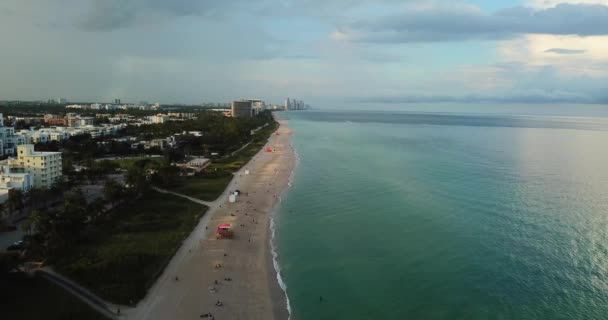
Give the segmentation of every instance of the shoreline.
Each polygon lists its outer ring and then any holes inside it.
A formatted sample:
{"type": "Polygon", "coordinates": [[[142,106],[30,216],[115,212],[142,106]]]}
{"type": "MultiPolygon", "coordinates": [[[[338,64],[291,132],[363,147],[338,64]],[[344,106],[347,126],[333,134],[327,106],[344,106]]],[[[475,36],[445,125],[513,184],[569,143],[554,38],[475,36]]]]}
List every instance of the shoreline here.
{"type": "Polygon", "coordinates": [[[293,144],[293,129],[289,128],[286,120],[275,117],[275,121],[279,122],[280,126],[276,133],[282,127],[287,128],[289,133],[288,142],[284,149],[291,155],[285,169],[288,172],[286,178],[282,185],[282,189],[274,199],[274,202],[269,213],[269,218],[267,232],[267,270],[272,276],[268,279],[271,292],[270,298],[273,305],[273,319],[282,319],[291,320],[291,314],[290,301],[285,287],[280,284],[284,281],[281,274],[281,270],[278,264],[278,252],[276,252],[277,246],[275,237],[276,227],[276,217],[284,195],[289,190],[297,164],[297,158],[293,144]]]}
{"type": "Polygon", "coordinates": [[[295,153],[291,143],[292,131],[287,125],[287,121],[276,119],[280,126],[269,138],[267,144],[274,152],[266,152],[264,147],[242,168],[238,171],[220,197],[211,203],[207,212],[182,245],[145,297],[134,308],[124,309],[122,319],[191,319],[210,312],[219,319],[289,319],[287,295],[280,286],[273,253],[273,232],[271,225],[282,195],[288,188],[296,163],[295,153]],[[234,239],[216,240],[215,227],[221,223],[232,223],[235,233],[234,239]],[[235,203],[228,203],[229,191],[241,190],[243,194],[235,203]],[[214,305],[221,300],[222,306],[214,305]]]}
{"type": "MultiPolygon", "coordinates": [[[[269,251],[269,258],[272,269],[274,272],[274,281],[271,280],[271,287],[274,292],[273,296],[281,295],[283,298],[283,303],[277,303],[275,306],[275,319],[286,319],[291,320],[292,313],[289,297],[287,291],[287,287],[282,276],[278,258],[279,256],[277,250],[278,246],[276,243],[275,235],[276,231],[275,219],[279,213],[279,207],[283,200],[284,195],[288,192],[291,187],[295,173],[296,168],[300,161],[293,145],[293,131],[291,131],[292,136],[289,140],[289,151],[293,158],[290,164],[291,171],[288,176],[287,181],[277,199],[270,214],[269,229],[268,228],[269,237],[268,241],[269,251]]],[[[281,120],[285,122],[287,120],[281,120]]]]}

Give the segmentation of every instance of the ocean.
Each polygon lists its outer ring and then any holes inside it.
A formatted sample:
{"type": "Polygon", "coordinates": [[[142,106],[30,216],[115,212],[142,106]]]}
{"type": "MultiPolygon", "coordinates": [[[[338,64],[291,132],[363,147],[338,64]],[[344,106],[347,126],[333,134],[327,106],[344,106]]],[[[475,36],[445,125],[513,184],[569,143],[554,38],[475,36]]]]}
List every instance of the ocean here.
{"type": "Polygon", "coordinates": [[[306,111],[284,113],[295,133],[293,143],[299,157],[291,186],[283,196],[275,216],[275,240],[282,279],[285,283],[293,319],[569,319],[608,319],[608,118],[571,116],[385,112],[306,111]]]}

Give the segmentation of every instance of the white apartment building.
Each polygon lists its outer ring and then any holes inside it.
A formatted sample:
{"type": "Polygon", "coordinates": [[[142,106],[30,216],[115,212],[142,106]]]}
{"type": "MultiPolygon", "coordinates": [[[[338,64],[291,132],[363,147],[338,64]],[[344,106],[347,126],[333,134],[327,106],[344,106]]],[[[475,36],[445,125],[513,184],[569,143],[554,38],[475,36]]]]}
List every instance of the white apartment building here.
{"type": "Polygon", "coordinates": [[[33,179],[31,173],[19,172],[11,172],[9,166],[0,166],[0,204],[8,200],[9,192],[10,190],[15,189],[26,191],[30,190],[33,186],[33,179]]]}
{"type": "Polygon", "coordinates": [[[169,120],[169,116],[164,114],[159,114],[152,116],[148,117],[149,121],[154,124],[160,124],[164,123],[169,120]]]}
{"type": "Polygon", "coordinates": [[[50,188],[62,175],[62,157],[61,152],[39,152],[34,150],[34,144],[25,144],[17,147],[17,158],[9,159],[9,166],[13,169],[32,174],[33,180],[33,187],[40,188],[50,188]]]}

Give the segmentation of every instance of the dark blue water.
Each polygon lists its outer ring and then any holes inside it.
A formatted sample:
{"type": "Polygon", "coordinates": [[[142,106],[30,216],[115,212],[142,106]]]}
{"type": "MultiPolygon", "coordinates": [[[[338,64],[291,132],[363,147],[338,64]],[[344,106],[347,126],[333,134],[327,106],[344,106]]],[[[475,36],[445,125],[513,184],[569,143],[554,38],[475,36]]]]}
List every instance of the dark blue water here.
{"type": "Polygon", "coordinates": [[[295,112],[285,114],[296,131],[294,143],[301,160],[294,176],[294,182],[279,210],[277,238],[280,263],[295,319],[608,319],[608,122],[606,118],[574,117],[383,113],[363,112],[295,112]]]}

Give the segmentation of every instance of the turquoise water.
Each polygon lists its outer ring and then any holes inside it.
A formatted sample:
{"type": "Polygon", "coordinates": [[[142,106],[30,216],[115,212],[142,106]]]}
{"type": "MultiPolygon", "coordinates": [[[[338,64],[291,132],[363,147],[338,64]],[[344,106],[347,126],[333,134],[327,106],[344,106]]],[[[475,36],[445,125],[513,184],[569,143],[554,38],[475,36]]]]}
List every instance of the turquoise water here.
{"type": "Polygon", "coordinates": [[[349,112],[294,112],[285,114],[296,131],[294,145],[300,157],[291,188],[284,197],[276,218],[279,261],[291,304],[294,319],[608,319],[608,130],[608,118],[493,116],[349,112]]]}

